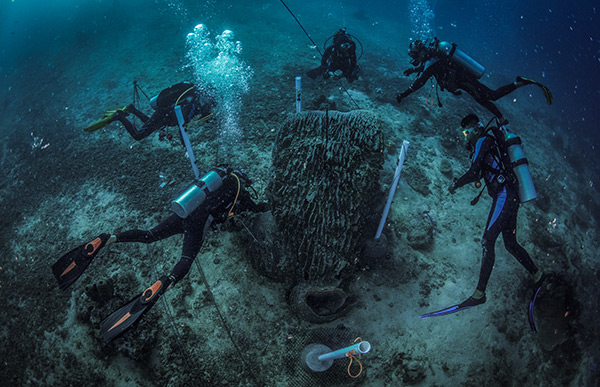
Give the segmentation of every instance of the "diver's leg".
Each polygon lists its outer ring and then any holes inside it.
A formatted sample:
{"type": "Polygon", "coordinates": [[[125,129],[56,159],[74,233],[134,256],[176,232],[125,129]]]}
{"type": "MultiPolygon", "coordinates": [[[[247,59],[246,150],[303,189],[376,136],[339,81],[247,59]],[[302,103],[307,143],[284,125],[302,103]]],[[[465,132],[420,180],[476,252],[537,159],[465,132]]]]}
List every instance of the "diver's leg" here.
{"type": "Polygon", "coordinates": [[[503,222],[506,217],[505,207],[506,205],[506,191],[502,190],[494,199],[493,204],[489,214],[482,240],[482,260],[480,274],[476,292],[474,299],[478,295],[483,296],[495,262],[495,243],[502,229],[503,222]]]}
{"type": "Polygon", "coordinates": [[[214,219],[211,215],[204,213],[203,215],[198,217],[191,222],[185,222],[184,231],[184,237],[181,257],[179,261],[172,270],[170,277],[175,283],[182,279],[189,271],[194,260],[202,247],[204,234],[214,219]]]}
{"type": "Polygon", "coordinates": [[[133,114],[137,117],[144,123],[146,123],[149,119],[149,117],[142,112],[137,109],[133,104],[131,104],[126,107],[126,111],[133,114]]]}
{"type": "Polygon", "coordinates": [[[493,98],[495,92],[483,84],[477,81],[473,81],[461,86],[461,88],[471,95],[480,105],[484,107],[496,116],[502,124],[506,121],[503,115],[492,101],[498,98],[493,98]]]}
{"type": "Polygon", "coordinates": [[[163,127],[162,120],[164,120],[164,116],[161,112],[156,112],[149,118],[143,113],[133,107],[133,105],[128,105],[127,110],[135,115],[144,123],[142,127],[138,129],[129,119],[124,116],[119,116],[117,119],[123,124],[130,135],[137,141],[144,139],[154,132],[154,131],[163,127]]]}
{"type": "Polygon", "coordinates": [[[502,231],[503,239],[506,250],[517,259],[520,264],[534,277],[538,277],[534,282],[541,277],[541,272],[537,267],[526,250],[518,243],[516,235],[517,229],[518,200],[516,194],[517,193],[512,193],[511,198],[507,204],[507,210],[510,215],[506,222],[505,226],[502,231]]]}
{"type": "Polygon", "coordinates": [[[495,101],[511,93],[517,89],[519,87],[525,85],[519,85],[518,86],[516,82],[502,86],[495,90],[492,90],[488,88],[487,98],[492,101],[495,101]]]}
{"type": "Polygon", "coordinates": [[[116,235],[116,242],[133,242],[152,243],[169,237],[173,235],[183,233],[183,220],[174,214],[173,214],[158,225],[150,230],[143,230],[135,229],[122,232],[116,235]]]}

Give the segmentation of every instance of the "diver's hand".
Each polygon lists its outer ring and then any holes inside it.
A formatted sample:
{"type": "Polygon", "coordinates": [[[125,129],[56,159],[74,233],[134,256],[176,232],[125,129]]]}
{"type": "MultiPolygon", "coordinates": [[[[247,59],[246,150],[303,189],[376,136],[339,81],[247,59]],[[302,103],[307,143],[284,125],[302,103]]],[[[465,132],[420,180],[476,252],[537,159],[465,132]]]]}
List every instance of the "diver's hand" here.
{"type": "Polygon", "coordinates": [[[455,178],[453,182],[448,188],[448,190],[451,195],[454,195],[456,191],[456,180],[455,178]]]}
{"type": "Polygon", "coordinates": [[[414,71],[414,70],[409,68],[409,69],[404,70],[403,74],[406,76],[407,76],[411,75],[414,71]]]}

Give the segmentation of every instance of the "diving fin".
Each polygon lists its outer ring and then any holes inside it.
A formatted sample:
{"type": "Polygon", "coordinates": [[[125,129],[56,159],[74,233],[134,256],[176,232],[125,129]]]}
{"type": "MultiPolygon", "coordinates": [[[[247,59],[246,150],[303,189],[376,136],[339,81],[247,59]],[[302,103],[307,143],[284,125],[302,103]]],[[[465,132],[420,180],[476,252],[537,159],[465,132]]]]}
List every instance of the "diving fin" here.
{"type": "Polygon", "coordinates": [[[531,79],[519,76],[517,76],[517,82],[522,84],[523,85],[533,84],[539,86],[542,90],[547,103],[550,105],[552,105],[554,101],[553,96],[549,88],[545,86],[538,82],[531,79]]]}
{"type": "Polygon", "coordinates": [[[317,78],[325,72],[321,66],[318,67],[308,71],[306,75],[312,79],[316,79],[317,78]]]}
{"type": "Polygon", "coordinates": [[[82,275],[85,270],[102,247],[104,247],[111,235],[105,233],[99,235],[97,238],[70,251],[59,259],[52,267],[53,272],[61,290],[65,290],[82,275]]]}
{"type": "Polygon", "coordinates": [[[462,303],[448,307],[438,311],[432,312],[419,316],[419,318],[423,319],[431,317],[435,317],[442,316],[454,313],[482,304],[486,302],[486,297],[484,294],[483,297],[477,299],[470,297],[462,303]]]}
{"type": "Polygon", "coordinates": [[[84,131],[89,132],[94,132],[103,128],[113,122],[117,119],[120,112],[126,112],[126,110],[129,105],[122,108],[111,110],[106,111],[103,118],[93,123],[84,129],[84,131]]]}
{"type": "Polygon", "coordinates": [[[546,86],[539,84],[537,85],[540,87],[541,87],[544,94],[546,100],[549,105],[552,105],[554,101],[553,98],[553,96],[550,90],[546,86]]]}
{"type": "Polygon", "coordinates": [[[124,333],[134,326],[142,317],[155,303],[172,281],[166,276],[162,276],[156,282],[139,295],[117,310],[100,323],[100,328],[102,336],[107,343],[124,333]]]}
{"type": "Polygon", "coordinates": [[[536,300],[541,289],[543,284],[547,277],[544,273],[542,276],[534,285],[535,290],[530,301],[528,309],[528,318],[530,326],[533,332],[538,332],[537,325],[535,321],[534,310],[536,300]]]}

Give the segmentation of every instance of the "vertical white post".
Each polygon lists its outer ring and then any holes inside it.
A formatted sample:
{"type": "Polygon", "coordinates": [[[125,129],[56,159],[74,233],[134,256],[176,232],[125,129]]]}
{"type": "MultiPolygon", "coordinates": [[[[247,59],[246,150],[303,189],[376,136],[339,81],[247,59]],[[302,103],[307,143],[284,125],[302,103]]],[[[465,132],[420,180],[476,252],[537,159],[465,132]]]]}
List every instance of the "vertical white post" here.
{"type": "Polygon", "coordinates": [[[175,105],[174,109],[179,126],[182,138],[184,142],[185,146],[187,150],[187,154],[191,164],[195,177],[199,179],[199,171],[197,165],[196,167],[196,162],[195,158],[189,137],[183,126],[185,122],[184,120],[182,111],[180,105],[175,105]]]}
{"type": "Polygon", "coordinates": [[[406,153],[408,148],[409,142],[405,140],[402,145],[400,153],[399,160],[395,173],[393,182],[390,189],[386,205],[384,209],[382,217],[376,234],[375,239],[379,239],[382,233],[391,205],[394,195],[396,191],[404,161],[405,161],[406,153]]]}
{"type": "Polygon", "coordinates": [[[300,113],[302,110],[302,101],[301,82],[301,78],[302,77],[298,76],[295,78],[296,96],[296,113],[300,113]]]}

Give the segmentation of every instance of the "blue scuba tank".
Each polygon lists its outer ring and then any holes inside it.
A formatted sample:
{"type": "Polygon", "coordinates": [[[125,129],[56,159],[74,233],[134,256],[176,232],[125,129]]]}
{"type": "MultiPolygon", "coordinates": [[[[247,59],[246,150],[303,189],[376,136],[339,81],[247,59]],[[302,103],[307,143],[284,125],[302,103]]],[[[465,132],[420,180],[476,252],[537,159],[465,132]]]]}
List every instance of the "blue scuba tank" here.
{"type": "Polygon", "coordinates": [[[456,44],[443,41],[438,43],[437,48],[439,52],[444,54],[460,65],[462,67],[468,71],[477,79],[481,78],[485,72],[485,68],[480,64],[461,50],[456,48],[456,44]]]}
{"type": "Polygon", "coordinates": [[[222,186],[224,171],[220,169],[213,169],[200,179],[196,179],[187,189],[172,202],[171,208],[180,218],[185,218],[201,204],[204,202],[208,194],[216,191],[222,186]]]}
{"type": "Polygon", "coordinates": [[[519,198],[522,203],[530,201],[536,198],[537,196],[532,177],[528,166],[528,162],[521,147],[521,139],[515,134],[511,132],[503,125],[500,129],[504,136],[504,146],[505,148],[511,163],[511,167],[519,183],[519,198]]]}

